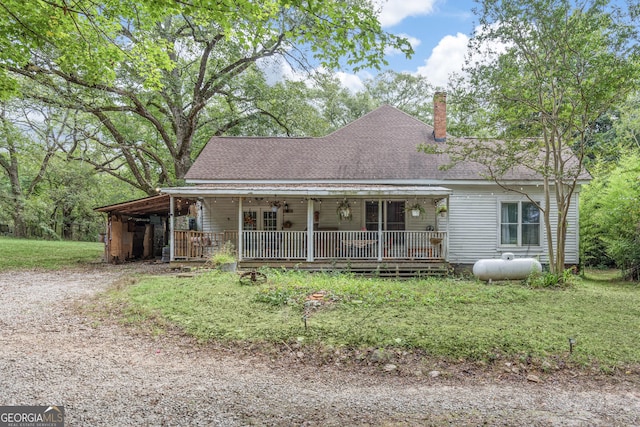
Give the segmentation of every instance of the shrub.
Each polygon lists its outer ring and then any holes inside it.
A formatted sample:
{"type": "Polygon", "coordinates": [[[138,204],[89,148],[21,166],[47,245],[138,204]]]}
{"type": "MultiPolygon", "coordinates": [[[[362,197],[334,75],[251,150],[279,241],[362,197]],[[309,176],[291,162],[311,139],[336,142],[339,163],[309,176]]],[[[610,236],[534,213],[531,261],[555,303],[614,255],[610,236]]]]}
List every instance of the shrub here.
{"type": "Polygon", "coordinates": [[[532,288],[565,288],[573,286],[575,283],[575,275],[571,269],[567,269],[561,274],[556,274],[548,271],[542,272],[533,272],[525,279],[524,284],[532,288]]]}
{"type": "Polygon", "coordinates": [[[622,269],[624,276],[632,280],[640,280],[640,182],[638,178],[640,174],[640,154],[630,154],[621,160],[613,170],[604,172],[587,186],[582,194],[581,213],[581,243],[584,249],[583,258],[587,265],[607,265],[607,259],[613,260],[618,268],[622,269]]]}
{"type": "Polygon", "coordinates": [[[231,241],[227,241],[220,247],[221,248],[212,255],[211,261],[215,267],[225,264],[232,263],[236,262],[236,258],[234,245],[231,241]]]}

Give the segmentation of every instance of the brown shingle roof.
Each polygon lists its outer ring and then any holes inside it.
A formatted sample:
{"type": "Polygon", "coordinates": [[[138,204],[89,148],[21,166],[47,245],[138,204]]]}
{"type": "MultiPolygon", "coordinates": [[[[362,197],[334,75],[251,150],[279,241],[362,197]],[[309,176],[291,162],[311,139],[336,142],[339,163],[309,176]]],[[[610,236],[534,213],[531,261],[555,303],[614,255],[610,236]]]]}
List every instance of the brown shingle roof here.
{"type": "MultiPolygon", "coordinates": [[[[431,180],[440,181],[463,180],[481,180],[483,169],[480,165],[468,162],[444,171],[439,168],[449,162],[446,156],[418,152],[417,147],[421,144],[444,144],[435,141],[432,127],[391,106],[385,105],[325,137],[316,138],[258,137],[215,137],[210,140],[186,175],[187,180],[198,182],[209,181],[312,180],[316,181],[373,180],[431,180]]],[[[513,178],[532,179],[531,173],[520,171],[513,178]]]]}

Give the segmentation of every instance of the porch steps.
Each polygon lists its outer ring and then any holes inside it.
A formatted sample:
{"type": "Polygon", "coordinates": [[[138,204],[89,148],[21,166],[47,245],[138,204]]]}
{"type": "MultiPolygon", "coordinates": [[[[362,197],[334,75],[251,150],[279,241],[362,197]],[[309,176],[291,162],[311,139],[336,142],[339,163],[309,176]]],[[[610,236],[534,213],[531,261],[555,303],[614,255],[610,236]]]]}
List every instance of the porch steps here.
{"type": "Polygon", "coordinates": [[[238,263],[238,270],[247,270],[258,269],[262,267],[293,269],[317,272],[349,272],[369,277],[408,278],[427,276],[444,276],[448,274],[450,265],[446,262],[442,261],[421,262],[409,261],[377,262],[356,261],[320,262],[316,261],[311,263],[305,262],[281,261],[274,260],[269,262],[262,260],[258,261],[244,260],[238,263]]]}

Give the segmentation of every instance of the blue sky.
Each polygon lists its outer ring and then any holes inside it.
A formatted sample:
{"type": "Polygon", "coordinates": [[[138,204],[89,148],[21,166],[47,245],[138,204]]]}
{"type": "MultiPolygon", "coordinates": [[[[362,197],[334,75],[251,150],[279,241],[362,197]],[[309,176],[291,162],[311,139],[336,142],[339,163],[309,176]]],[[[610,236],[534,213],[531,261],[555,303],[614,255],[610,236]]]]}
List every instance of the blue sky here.
{"type": "MultiPolygon", "coordinates": [[[[436,87],[445,88],[451,73],[460,72],[465,60],[469,39],[478,23],[478,18],[471,9],[478,7],[477,1],[471,0],[373,0],[380,9],[379,19],[385,31],[394,34],[401,35],[409,40],[415,52],[412,58],[408,59],[398,52],[389,52],[386,58],[389,64],[385,69],[425,76],[436,87]]],[[[276,81],[286,78],[297,80],[306,80],[306,75],[295,71],[286,63],[263,60],[260,67],[266,72],[268,81],[276,81]]],[[[374,77],[378,70],[366,70],[355,73],[345,70],[334,73],[344,86],[355,92],[364,89],[363,82],[367,79],[374,77]]],[[[627,0],[611,0],[612,4],[624,7],[627,0]]]]}
{"type": "Polygon", "coordinates": [[[447,38],[460,38],[460,34],[469,36],[477,20],[471,11],[475,3],[471,0],[389,0],[384,3],[380,19],[386,31],[404,35],[411,40],[416,53],[412,59],[407,60],[401,55],[389,57],[391,67],[399,71],[416,71],[418,67],[424,66],[427,60],[439,44],[447,42],[447,38]],[[406,7],[413,2],[417,4],[415,8],[406,7]],[[396,4],[402,5],[402,9],[397,10],[396,4]]]}
{"type": "MultiPolygon", "coordinates": [[[[424,75],[435,85],[444,86],[450,73],[459,70],[463,62],[468,40],[478,19],[473,15],[472,8],[477,4],[472,0],[378,0],[381,7],[380,21],[387,32],[404,36],[412,43],[415,53],[411,59],[407,59],[401,54],[391,54],[386,57],[389,63],[388,68],[401,72],[424,75]]],[[[342,72],[337,74],[344,85],[354,90],[360,89],[363,80],[372,76],[372,71],[365,71],[357,74],[342,72]]]]}

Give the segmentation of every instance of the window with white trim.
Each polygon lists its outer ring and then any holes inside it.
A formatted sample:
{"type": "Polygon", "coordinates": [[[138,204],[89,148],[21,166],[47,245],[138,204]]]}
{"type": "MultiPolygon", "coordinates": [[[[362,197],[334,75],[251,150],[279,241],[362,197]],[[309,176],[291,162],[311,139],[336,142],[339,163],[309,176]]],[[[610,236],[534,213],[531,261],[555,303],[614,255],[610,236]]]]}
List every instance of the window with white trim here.
{"type": "Polygon", "coordinates": [[[243,230],[248,231],[254,230],[265,231],[273,231],[277,230],[277,212],[273,212],[271,208],[266,209],[264,208],[256,208],[252,209],[250,208],[243,211],[243,230]]]}
{"type": "Polygon", "coordinates": [[[512,246],[540,246],[540,211],[534,203],[527,201],[521,201],[517,202],[500,202],[500,244],[512,246]]]}

